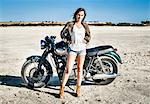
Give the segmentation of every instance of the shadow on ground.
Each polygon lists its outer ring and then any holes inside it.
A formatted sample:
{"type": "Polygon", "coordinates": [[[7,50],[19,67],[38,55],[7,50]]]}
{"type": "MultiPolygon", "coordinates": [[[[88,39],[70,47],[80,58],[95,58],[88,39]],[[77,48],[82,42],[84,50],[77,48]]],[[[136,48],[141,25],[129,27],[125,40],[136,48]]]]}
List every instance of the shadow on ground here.
{"type": "Polygon", "coordinates": [[[22,77],[16,76],[4,75],[0,75],[0,85],[3,85],[15,87],[21,87],[21,85],[23,82],[21,78],[22,77]]]}
{"type": "MultiPolygon", "coordinates": [[[[24,83],[21,77],[19,76],[4,75],[0,75],[0,85],[10,86],[15,87],[20,87],[24,86],[24,83]]],[[[51,78],[51,79],[48,84],[47,87],[50,86],[60,86],[60,82],[58,78],[59,77],[55,77],[51,78]]],[[[98,85],[94,83],[95,82],[89,81],[84,81],[83,80],[82,85],[98,85]]],[[[68,82],[67,86],[70,85],[76,85],[76,81],[72,80],[69,80],[69,84],[68,82]]]]}
{"type": "MultiPolygon", "coordinates": [[[[41,90],[34,88],[31,86],[29,86],[25,85],[21,77],[19,76],[2,75],[1,75],[0,76],[0,85],[15,87],[25,87],[31,90],[39,92],[43,92],[41,90]]],[[[50,79],[52,80],[48,81],[51,82],[47,84],[49,85],[46,85],[46,89],[47,88],[54,90],[59,90],[59,88],[55,86],[60,86],[60,82],[58,78],[59,77],[54,77],[50,79]]],[[[66,86],[67,86],[72,90],[70,91],[64,91],[69,93],[73,96],[76,96],[74,92],[74,88],[73,90],[72,86],[74,87],[76,85],[76,81],[70,80],[69,83],[68,82],[66,86]]],[[[82,86],[91,85],[98,85],[94,83],[89,81],[83,81],[82,84],[82,86]]],[[[43,93],[49,94],[57,98],[59,98],[59,94],[49,92],[45,92],[43,93]]]]}

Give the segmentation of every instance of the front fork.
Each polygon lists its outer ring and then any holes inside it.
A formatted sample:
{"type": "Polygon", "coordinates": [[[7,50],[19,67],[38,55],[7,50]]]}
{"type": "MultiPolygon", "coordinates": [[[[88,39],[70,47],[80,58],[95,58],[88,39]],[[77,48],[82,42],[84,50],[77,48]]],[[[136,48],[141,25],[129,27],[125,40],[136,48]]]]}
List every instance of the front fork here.
{"type": "Polygon", "coordinates": [[[57,71],[57,64],[56,60],[58,59],[53,59],[57,57],[54,57],[52,53],[49,52],[46,54],[43,53],[43,56],[45,56],[45,60],[46,58],[51,66],[53,74],[53,76],[58,76],[57,71]]]}
{"type": "Polygon", "coordinates": [[[44,61],[48,55],[48,49],[46,49],[43,53],[40,60],[38,65],[38,69],[37,71],[38,73],[41,69],[41,67],[44,62],[44,61]]]}

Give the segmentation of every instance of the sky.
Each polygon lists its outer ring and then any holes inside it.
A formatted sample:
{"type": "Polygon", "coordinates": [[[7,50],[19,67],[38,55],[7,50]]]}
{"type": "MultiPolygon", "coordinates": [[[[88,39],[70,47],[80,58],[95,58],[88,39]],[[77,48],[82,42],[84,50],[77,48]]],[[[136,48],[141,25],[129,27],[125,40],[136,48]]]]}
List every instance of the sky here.
{"type": "Polygon", "coordinates": [[[0,0],[0,22],[11,21],[55,21],[64,22],[72,20],[73,14],[76,10],[76,9],[80,7],[85,8],[87,15],[85,21],[91,21],[108,22],[117,23],[122,22],[139,23],[142,21],[150,20],[150,0],[0,0]]]}

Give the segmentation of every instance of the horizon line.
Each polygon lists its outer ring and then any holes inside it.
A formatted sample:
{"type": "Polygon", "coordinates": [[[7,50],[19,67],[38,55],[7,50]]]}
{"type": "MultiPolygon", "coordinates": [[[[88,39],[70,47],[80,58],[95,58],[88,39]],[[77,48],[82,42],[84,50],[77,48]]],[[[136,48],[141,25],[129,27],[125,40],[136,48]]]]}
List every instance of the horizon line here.
{"type": "MultiPolygon", "coordinates": [[[[105,21],[92,20],[94,21],[88,20],[90,21],[86,21],[84,22],[89,22],[102,23],[115,23],[113,24],[120,23],[139,23],[143,22],[150,21],[150,20],[143,20],[138,22],[134,22],[130,21],[131,22],[127,21],[122,21],[118,22],[120,21],[117,22],[105,21]]],[[[63,23],[68,22],[70,21],[52,21],[54,20],[50,21],[46,20],[42,21],[13,21],[9,20],[11,21],[0,21],[0,23],[5,22],[58,22],[63,23]]]]}

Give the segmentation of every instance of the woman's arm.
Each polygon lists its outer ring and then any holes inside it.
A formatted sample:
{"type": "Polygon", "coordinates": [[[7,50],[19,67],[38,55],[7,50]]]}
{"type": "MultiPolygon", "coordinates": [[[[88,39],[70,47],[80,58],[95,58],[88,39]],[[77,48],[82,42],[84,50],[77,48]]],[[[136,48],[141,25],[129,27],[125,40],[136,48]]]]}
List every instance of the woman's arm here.
{"type": "Polygon", "coordinates": [[[68,24],[70,23],[66,23],[64,27],[61,31],[60,35],[62,39],[66,38],[66,34],[68,34],[68,24]]]}
{"type": "Polygon", "coordinates": [[[88,24],[85,23],[85,36],[84,41],[85,39],[86,43],[90,43],[89,42],[91,38],[91,35],[90,30],[88,24]]]}

